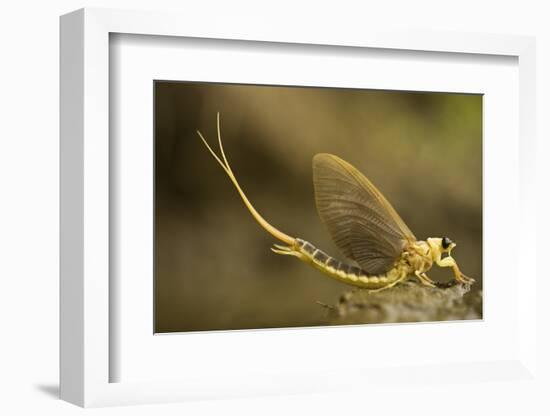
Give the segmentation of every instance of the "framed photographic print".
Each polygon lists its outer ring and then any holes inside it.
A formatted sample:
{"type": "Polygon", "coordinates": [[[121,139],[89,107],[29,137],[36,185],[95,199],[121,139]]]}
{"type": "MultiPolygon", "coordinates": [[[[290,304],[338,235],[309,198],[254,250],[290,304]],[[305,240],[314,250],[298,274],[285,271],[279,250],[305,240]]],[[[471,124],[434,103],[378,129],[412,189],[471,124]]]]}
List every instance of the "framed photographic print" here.
{"type": "Polygon", "coordinates": [[[360,89],[158,81],[154,82],[155,117],[155,233],[155,333],[353,324],[476,319],[482,318],[482,94],[385,91],[360,89]],[[402,215],[426,236],[442,234],[438,237],[417,238],[377,187],[356,166],[361,166],[374,181],[396,191],[393,199],[402,215]],[[288,235],[288,227],[319,243],[327,232],[331,238],[324,245],[335,244],[330,251],[345,253],[347,262],[328,254],[309,241],[288,235]],[[466,247],[462,264],[476,279],[465,276],[450,253],[456,245],[450,235],[466,247]],[[265,211],[280,224],[286,224],[284,232],[269,222],[257,209],[251,193],[257,194],[265,211]],[[447,280],[439,283],[426,274],[445,276],[434,269],[447,267],[447,280]],[[202,125],[210,132],[211,144],[196,128],[202,125]],[[298,259],[310,267],[278,257],[273,253],[298,259]],[[235,148],[238,165],[229,163],[235,148]],[[226,151],[222,153],[222,128],[226,151]],[[222,126],[221,113],[229,118],[222,126]],[[405,281],[415,275],[417,282],[405,281]],[[239,170],[244,176],[237,180],[239,170]]]}
{"type": "Polygon", "coordinates": [[[469,34],[383,33],[370,30],[362,34],[311,32],[306,39],[299,31],[252,27],[235,36],[226,25],[209,29],[187,17],[166,14],[86,9],[61,18],[61,243],[61,397],[84,407],[214,398],[378,388],[397,379],[405,385],[433,382],[500,380],[522,380],[532,376],[535,343],[534,264],[527,260],[536,220],[529,215],[533,191],[529,181],[534,156],[528,147],[535,137],[529,118],[534,107],[534,42],[531,38],[469,34]],[[517,242],[517,251],[506,250],[510,238],[517,242]],[[502,238],[502,223],[507,222],[507,239],[502,238]]]}

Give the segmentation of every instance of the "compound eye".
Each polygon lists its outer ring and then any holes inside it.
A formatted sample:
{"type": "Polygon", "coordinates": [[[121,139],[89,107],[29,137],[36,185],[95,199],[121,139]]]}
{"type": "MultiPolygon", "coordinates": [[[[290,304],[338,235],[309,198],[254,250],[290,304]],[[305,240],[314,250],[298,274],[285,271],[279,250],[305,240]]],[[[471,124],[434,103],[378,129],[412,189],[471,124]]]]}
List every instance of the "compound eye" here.
{"type": "Polygon", "coordinates": [[[452,244],[452,240],[450,238],[446,237],[445,236],[442,240],[442,246],[444,250],[448,249],[448,247],[452,244]]]}

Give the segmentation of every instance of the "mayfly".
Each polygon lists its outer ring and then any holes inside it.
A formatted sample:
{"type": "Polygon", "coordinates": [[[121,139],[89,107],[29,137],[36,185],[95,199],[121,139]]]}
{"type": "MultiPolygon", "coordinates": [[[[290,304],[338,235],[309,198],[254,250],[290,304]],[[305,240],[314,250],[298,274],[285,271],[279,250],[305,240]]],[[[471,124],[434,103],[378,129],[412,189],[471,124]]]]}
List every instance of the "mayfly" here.
{"type": "Polygon", "coordinates": [[[349,163],[332,154],[321,153],[313,157],[313,182],[317,209],[320,217],[327,227],[332,239],[345,256],[358,265],[340,261],[322,251],[307,241],[287,235],[270,224],[258,213],[241,188],[230,166],[223,148],[220,129],[220,117],[217,113],[217,133],[221,159],[212,149],[200,131],[196,131],[206,147],[231,180],[252,216],[266,231],[286,245],[274,244],[272,251],[278,254],[294,256],[338,281],[355,286],[372,290],[380,290],[389,288],[411,276],[416,276],[422,284],[433,287],[436,283],[425,273],[434,265],[452,268],[456,281],[471,285],[475,280],[464,275],[451,255],[451,251],[456,245],[449,237],[429,238],[425,241],[418,240],[379,190],[361,173],[349,163]]]}

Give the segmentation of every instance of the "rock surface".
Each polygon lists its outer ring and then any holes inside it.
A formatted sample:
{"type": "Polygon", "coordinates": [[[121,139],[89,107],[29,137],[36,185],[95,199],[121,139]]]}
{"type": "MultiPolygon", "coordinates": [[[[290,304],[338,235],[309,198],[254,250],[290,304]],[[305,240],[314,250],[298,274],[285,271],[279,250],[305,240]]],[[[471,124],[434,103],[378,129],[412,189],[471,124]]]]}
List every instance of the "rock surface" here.
{"type": "Polygon", "coordinates": [[[439,285],[433,288],[411,281],[407,281],[389,289],[378,292],[371,292],[359,289],[346,292],[341,296],[337,305],[331,306],[327,305],[328,317],[328,323],[335,325],[376,323],[413,322],[482,319],[482,290],[471,291],[471,286],[461,284],[439,285]]]}

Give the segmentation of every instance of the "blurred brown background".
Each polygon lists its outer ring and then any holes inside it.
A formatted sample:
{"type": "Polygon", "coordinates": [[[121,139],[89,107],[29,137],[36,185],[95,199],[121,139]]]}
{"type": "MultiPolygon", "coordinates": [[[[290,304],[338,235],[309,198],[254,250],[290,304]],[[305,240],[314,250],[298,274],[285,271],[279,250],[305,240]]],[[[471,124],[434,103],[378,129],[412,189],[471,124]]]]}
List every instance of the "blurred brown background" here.
{"type": "MultiPolygon", "coordinates": [[[[208,152],[196,134],[198,128],[216,150],[216,112],[220,111],[225,150],[232,167],[244,190],[259,212],[276,227],[291,235],[308,240],[333,256],[343,259],[317,215],[313,195],[311,162],[314,153],[332,152],[353,164],[381,190],[418,238],[448,236],[459,244],[452,254],[466,274],[477,279],[477,288],[482,284],[482,97],[478,95],[315,88],[256,86],[156,81],[155,86],[155,211],[156,243],[155,310],[156,332],[305,326],[320,325],[328,312],[315,301],[333,304],[349,287],[331,279],[296,259],[273,254],[269,249],[274,240],[252,219],[230,181],[208,152]]],[[[452,271],[435,267],[428,273],[433,279],[445,281],[452,279],[452,271]]]]}

